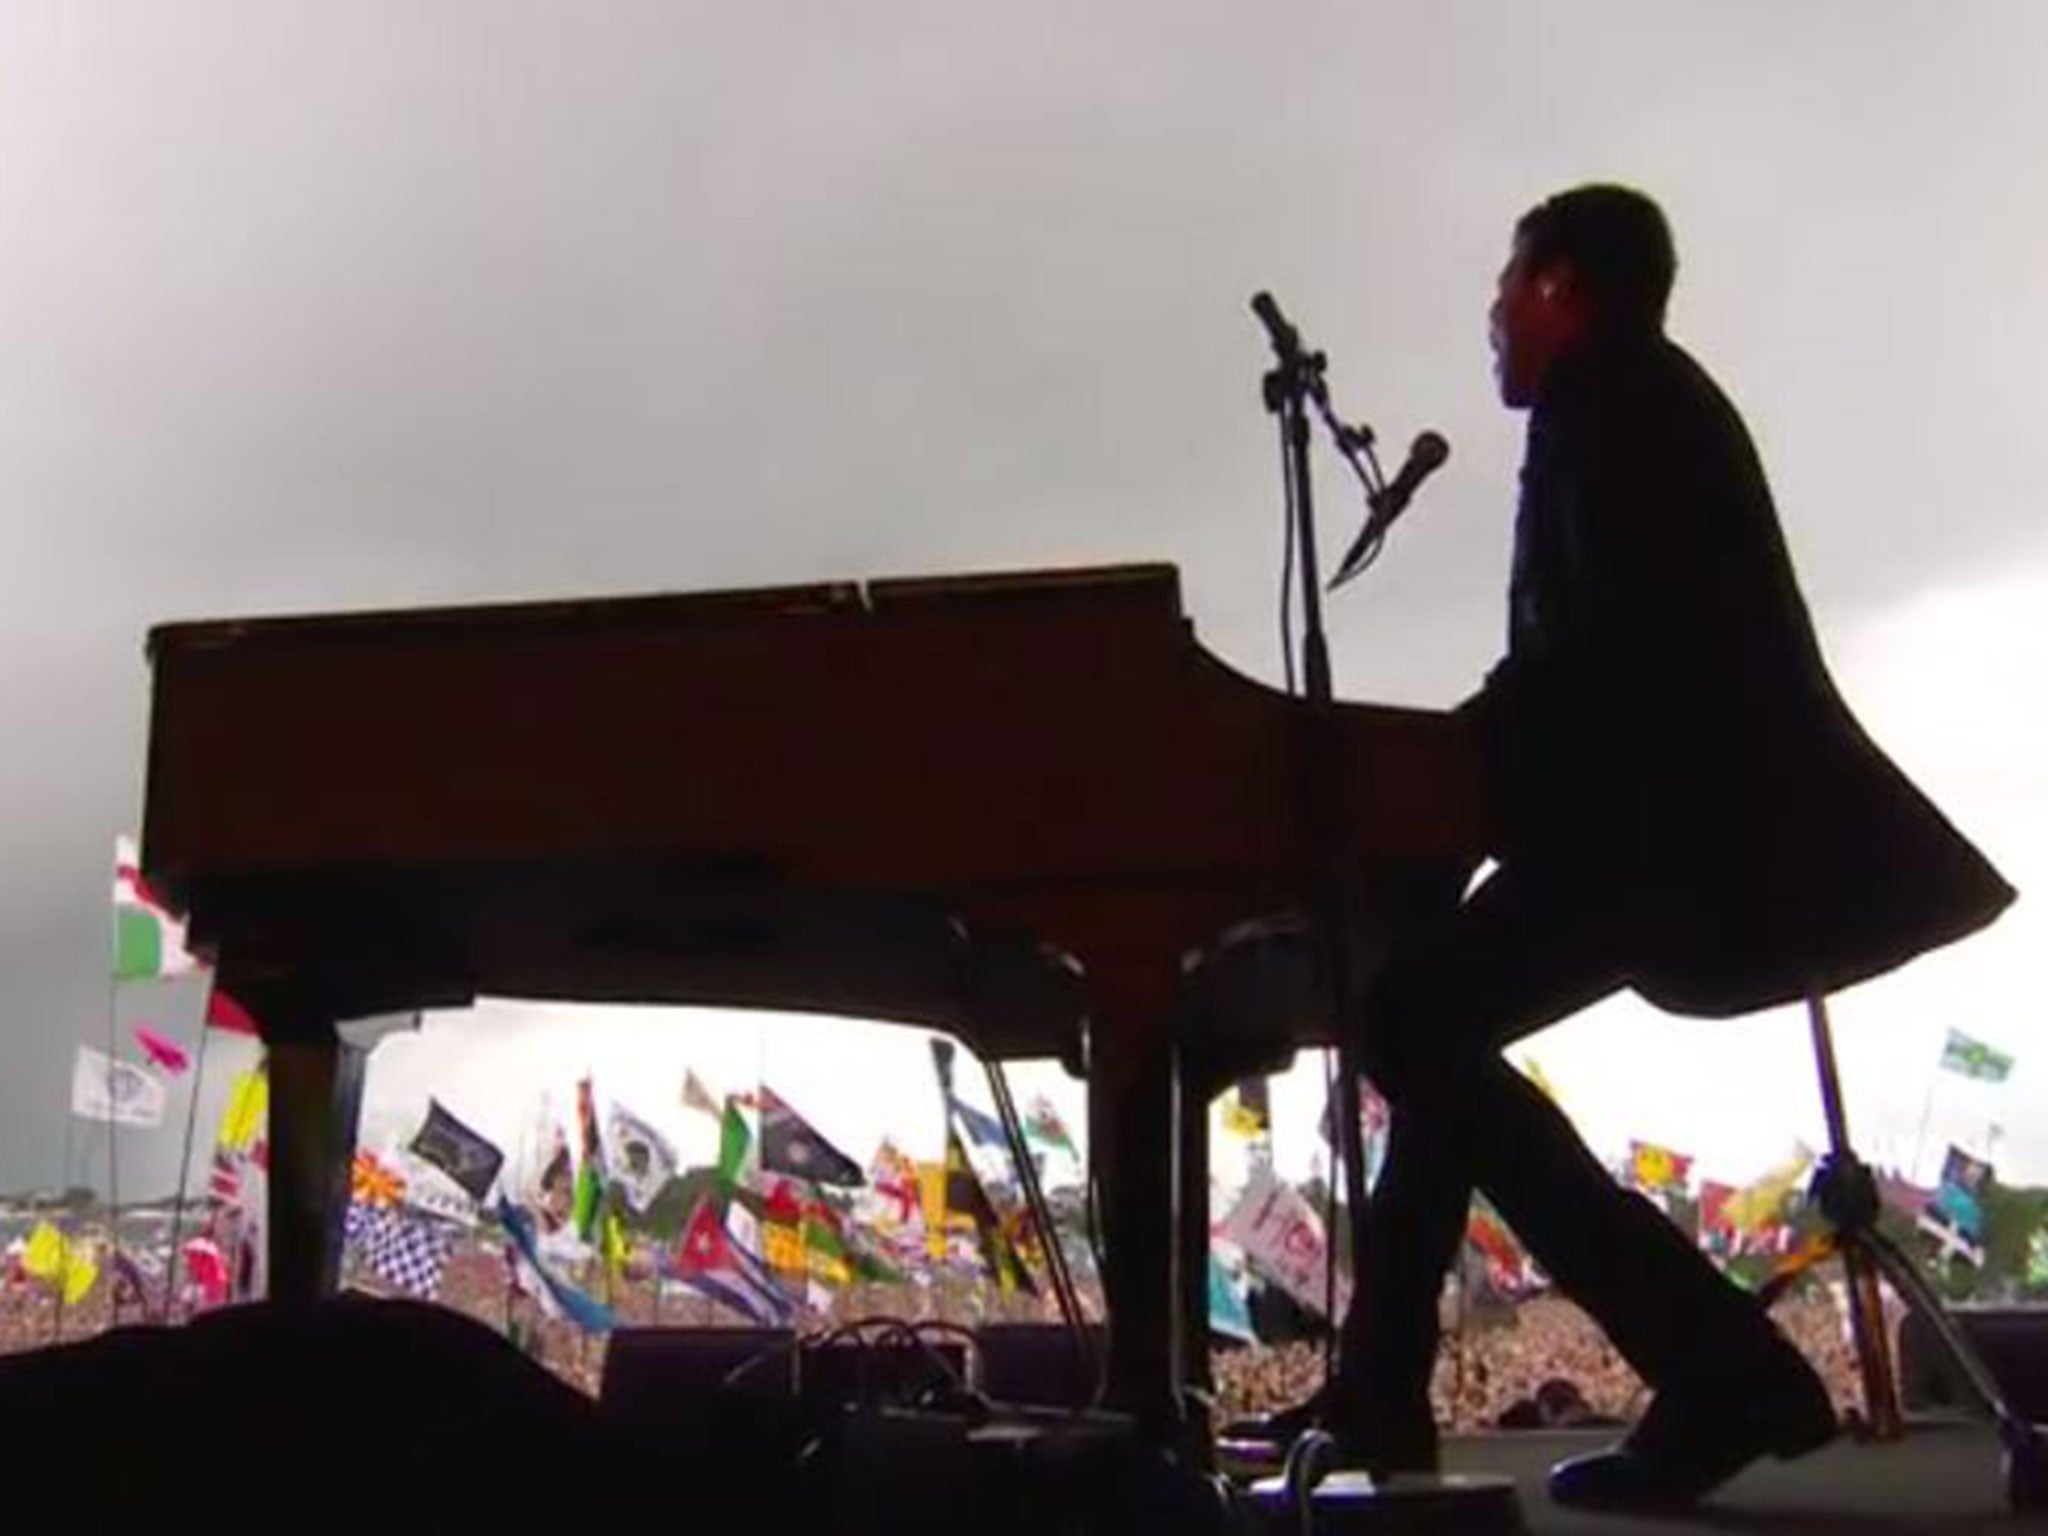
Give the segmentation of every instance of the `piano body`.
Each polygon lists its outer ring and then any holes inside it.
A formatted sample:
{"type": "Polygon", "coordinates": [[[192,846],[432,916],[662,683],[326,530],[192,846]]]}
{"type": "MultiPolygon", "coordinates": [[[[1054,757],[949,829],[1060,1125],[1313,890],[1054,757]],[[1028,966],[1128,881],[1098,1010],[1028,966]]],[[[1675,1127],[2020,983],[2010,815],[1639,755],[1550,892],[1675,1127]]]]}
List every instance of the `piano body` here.
{"type": "Polygon", "coordinates": [[[153,686],[144,849],[146,871],[263,1026],[272,1058],[271,1286],[278,1298],[312,1297],[334,1282],[361,1061],[334,1033],[354,1016],[466,1004],[478,995],[765,1006],[905,1021],[951,1030],[990,1058],[1056,1055],[1087,1076],[1110,1320],[1109,1401],[1151,1419],[1176,1415],[1182,1383],[1205,1375],[1206,1101],[1220,1083],[1324,1032],[1310,989],[1226,936],[1246,922],[1298,910],[1331,860],[1307,813],[1313,743],[1326,742],[1331,805],[1366,933],[1394,934],[1416,901],[1474,863],[1482,843],[1474,765],[1452,719],[1426,711],[1343,705],[1319,729],[1305,705],[1233,673],[1196,643],[1170,566],[1141,567],[166,626],[150,634],[153,686]]]}

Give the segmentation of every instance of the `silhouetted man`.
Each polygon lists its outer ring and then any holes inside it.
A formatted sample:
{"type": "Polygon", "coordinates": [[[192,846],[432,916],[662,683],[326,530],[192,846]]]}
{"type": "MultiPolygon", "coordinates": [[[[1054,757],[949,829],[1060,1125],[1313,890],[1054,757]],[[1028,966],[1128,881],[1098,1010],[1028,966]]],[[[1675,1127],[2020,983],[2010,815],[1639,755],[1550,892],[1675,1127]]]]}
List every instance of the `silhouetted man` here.
{"type": "Polygon", "coordinates": [[[1626,985],[1674,1011],[1726,1016],[1868,977],[1991,920],[2013,892],[1865,738],[1832,688],[1794,580],[1761,468],[1738,414],[1699,366],[1662,333],[1676,259],[1662,212],[1639,192],[1595,185],[1558,194],[1521,218],[1490,315],[1501,397],[1530,415],[1513,551],[1506,655],[1464,710],[1478,732],[1494,802],[1496,872],[1376,981],[1361,1036],[1366,1070],[1394,1108],[1366,1263],[1343,1334],[1342,1367],[1315,1409],[1361,1462],[1380,1471],[1434,1467],[1437,1441],[1426,1391],[1438,1342],[1437,1301],[1480,1188],[1557,1285],[1591,1314],[1657,1395],[1620,1448],[1558,1467],[1551,1491],[1565,1501],[1631,1507],[1693,1500],[1762,1454],[1798,1455],[1830,1439],[1836,1422],[1825,1387],[1749,1294],[1728,1280],[1652,1204],[1615,1184],[1556,1107],[1502,1059],[1501,1047],[1626,985]]]}

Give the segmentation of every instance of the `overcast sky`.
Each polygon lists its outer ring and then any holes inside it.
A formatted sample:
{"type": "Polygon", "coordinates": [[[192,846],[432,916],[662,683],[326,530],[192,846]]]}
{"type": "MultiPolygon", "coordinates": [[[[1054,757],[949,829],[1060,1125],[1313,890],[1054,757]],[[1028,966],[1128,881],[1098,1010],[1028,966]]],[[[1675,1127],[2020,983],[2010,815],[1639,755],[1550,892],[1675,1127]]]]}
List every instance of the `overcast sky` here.
{"type": "MultiPolygon", "coordinates": [[[[1276,476],[1248,294],[1269,287],[1331,358],[1338,400],[1396,446],[1434,424],[1456,452],[1374,572],[1332,614],[1339,690],[1354,698],[1450,705],[1497,653],[1520,422],[1492,398],[1483,317],[1513,217],[1550,190],[1592,177],[1633,180],[1666,203],[1683,258],[1672,324],[1742,405],[1763,449],[1810,600],[1846,692],[1877,737],[2025,891],[2048,883],[2048,734],[2037,683],[2048,663],[2048,444],[2037,372],[2048,349],[2046,9],[2037,4],[1750,3],[868,6],[449,3],[11,3],[0,14],[0,692],[11,744],[0,756],[0,1187],[57,1176],[72,1044],[104,1032],[107,865],[113,834],[138,825],[147,712],[146,627],[172,619],[1152,559],[1177,562],[1201,639],[1239,669],[1275,678],[1276,476]]],[[[1876,1143],[1911,1145],[1944,1029],[1959,1025],[2013,1052],[2020,1066],[1997,1094],[1945,1079],[1931,1134],[1981,1139],[1995,1120],[2013,1173],[2048,1181],[2048,1045],[2038,1040],[2048,924],[2026,899],[1991,932],[1841,1000],[1851,1112],[1876,1143]]],[[[1597,1143],[1660,1134],[1742,1173],[1818,1123],[1796,1017],[1708,1025],[1664,1020],[1624,1001],[1534,1047],[1597,1143]]],[[[1328,464],[1320,481],[1333,523],[1356,512],[1328,464]]]]}

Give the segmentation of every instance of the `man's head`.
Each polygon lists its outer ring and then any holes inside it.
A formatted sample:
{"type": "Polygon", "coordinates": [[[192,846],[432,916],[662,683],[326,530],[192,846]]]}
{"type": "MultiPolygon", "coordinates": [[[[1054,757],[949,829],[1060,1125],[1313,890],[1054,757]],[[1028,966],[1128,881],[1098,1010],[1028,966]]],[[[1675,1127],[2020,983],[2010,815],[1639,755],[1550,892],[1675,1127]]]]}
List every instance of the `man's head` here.
{"type": "Polygon", "coordinates": [[[1552,365],[1596,334],[1654,334],[1660,331],[1677,264],[1670,232],[1660,208],[1644,194],[1616,185],[1587,185],[1555,195],[1524,214],[1516,226],[1510,256],[1501,273],[1489,319],[1500,391],[1505,404],[1519,409],[1531,405],[1552,365]]]}

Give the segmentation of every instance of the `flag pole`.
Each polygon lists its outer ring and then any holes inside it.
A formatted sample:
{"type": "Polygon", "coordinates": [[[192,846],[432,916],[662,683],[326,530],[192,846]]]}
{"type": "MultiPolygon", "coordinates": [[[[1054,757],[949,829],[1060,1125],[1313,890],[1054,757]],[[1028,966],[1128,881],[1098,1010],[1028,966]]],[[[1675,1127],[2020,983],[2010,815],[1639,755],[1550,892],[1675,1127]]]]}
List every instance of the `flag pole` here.
{"type": "Polygon", "coordinates": [[[1935,1092],[1939,1079],[1941,1069],[1938,1067],[1929,1079],[1915,1142],[1910,1177],[1916,1185],[1920,1182],[1920,1171],[1935,1092]]]}
{"type": "MultiPolygon", "coordinates": [[[[121,1204],[118,1174],[118,1126],[113,1099],[113,1086],[118,1058],[118,1000],[119,984],[116,967],[110,966],[108,982],[107,1037],[107,1131],[109,1164],[108,1179],[110,1274],[119,1274],[121,1252],[121,1204]]],[[[110,1295],[109,1326],[119,1327],[121,1320],[121,1299],[117,1285],[110,1295]]]]}
{"type": "Polygon", "coordinates": [[[208,1040],[211,1029],[202,1016],[177,1181],[170,1234],[170,1246],[165,1268],[166,1276],[161,1321],[170,1322],[178,1291],[178,1275],[181,1252],[182,1226],[197,1116],[202,1092],[208,1040]]]}

